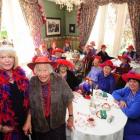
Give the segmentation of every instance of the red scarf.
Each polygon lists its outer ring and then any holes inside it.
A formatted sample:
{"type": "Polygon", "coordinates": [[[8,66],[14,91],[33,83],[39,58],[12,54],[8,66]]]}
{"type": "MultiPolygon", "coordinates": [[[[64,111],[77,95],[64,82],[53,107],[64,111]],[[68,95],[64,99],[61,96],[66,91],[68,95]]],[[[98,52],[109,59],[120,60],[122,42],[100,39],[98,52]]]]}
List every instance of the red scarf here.
{"type": "Polygon", "coordinates": [[[50,109],[51,99],[50,86],[50,81],[46,84],[48,85],[44,85],[47,86],[47,89],[48,90],[42,91],[47,93],[42,93],[43,95],[44,103],[42,104],[44,104],[43,108],[44,106],[44,111],[45,117],[48,117],[50,114],[50,109]],[[47,94],[47,96],[44,95],[47,94]]]}

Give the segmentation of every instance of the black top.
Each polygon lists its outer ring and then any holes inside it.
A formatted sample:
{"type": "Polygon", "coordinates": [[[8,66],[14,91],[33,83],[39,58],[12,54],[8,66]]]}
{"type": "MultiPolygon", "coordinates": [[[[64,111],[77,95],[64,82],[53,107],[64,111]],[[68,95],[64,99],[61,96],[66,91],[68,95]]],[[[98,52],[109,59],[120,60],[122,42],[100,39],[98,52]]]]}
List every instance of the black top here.
{"type": "Polygon", "coordinates": [[[78,86],[80,83],[80,82],[76,76],[75,77],[74,73],[68,70],[67,69],[67,73],[66,80],[69,86],[72,90],[75,90],[76,86],[77,88],[78,86]]]}
{"type": "Polygon", "coordinates": [[[108,52],[104,52],[100,51],[100,52],[96,54],[99,56],[101,56],[102,60],[102,62],[106,61],[107,60],[113,59],[113,57],[111,57],[106,53],[108,52]]]}
{"type": "Polygon", "coordinates": [[[15,118],[16,122],[20,125],[18,126],[22,128],[22,127],[25,121],[26,117],[25,113],[26,114],[23,107],[24,98],[24,94],[19,90],[16,83],[14,82],[15,83],[10,83],[10,91],[11,95],[10,97],[12,101],[12,106],[13,110],[15,113],[15,118]]]}

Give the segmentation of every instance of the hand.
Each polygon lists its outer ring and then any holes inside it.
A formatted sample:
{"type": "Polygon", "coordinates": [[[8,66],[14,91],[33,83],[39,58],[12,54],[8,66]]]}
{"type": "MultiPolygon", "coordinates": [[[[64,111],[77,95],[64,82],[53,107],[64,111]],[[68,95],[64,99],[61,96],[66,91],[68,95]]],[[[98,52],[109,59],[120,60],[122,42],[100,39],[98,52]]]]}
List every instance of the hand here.
{"type": "Polygon", "coordinates": [[[23,127],[24,134],[27,135],[30,133],[32,133],[32,129],[31,122],[27,121],[26,122],[23,127]]]}
{"type": "Polygon", "coordinates": [[[13,127],[7,126],[2,126],[1,131],[3,133],[8,133],[13,131],[15,129],[13,127]]]}
{"type": "Polygon", "coordinates": [[[125,101],[120,101],[119,104],[120,108],[124,108],[128,106],[127,105],[125,101]]]}
{"type": "Polygon", "coordinates": [[[81,94],[82,94],[82,90],[80,89],[78,89],[77,92],[81,94]]]}
{"type": "Polygon", "coordinates": [[[72,130],[73,127],[74,129],[74,118],[73,117],[69,117],[67,121],[67,128],[71,130],[72,130]]]}
{"type": "Polygon", "coordinates": [[[114,100],[115,103],[119,105],[119,101],[118,100],[114,100]]]}

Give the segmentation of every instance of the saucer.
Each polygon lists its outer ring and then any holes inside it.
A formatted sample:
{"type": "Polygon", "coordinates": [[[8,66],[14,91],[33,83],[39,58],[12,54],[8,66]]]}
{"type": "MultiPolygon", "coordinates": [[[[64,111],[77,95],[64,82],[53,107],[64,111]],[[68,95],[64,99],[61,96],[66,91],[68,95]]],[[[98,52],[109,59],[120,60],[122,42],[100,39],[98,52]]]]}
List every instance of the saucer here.
{"type": "Polygon", "coordinates": [[[107,111],[111,110],[111,106],[107,103],[105,103],[102,105],[102,109],[106,110],[107,111]]]}

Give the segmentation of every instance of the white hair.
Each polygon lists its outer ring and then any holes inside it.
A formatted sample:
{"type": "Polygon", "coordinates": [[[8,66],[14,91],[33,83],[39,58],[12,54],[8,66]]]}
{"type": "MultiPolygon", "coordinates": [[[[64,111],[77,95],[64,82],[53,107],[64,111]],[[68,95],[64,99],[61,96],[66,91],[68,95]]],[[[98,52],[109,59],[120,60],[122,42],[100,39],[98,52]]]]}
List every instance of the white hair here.
{"type": "Polygon", "coordinates": [[[38,73],[38,72],[40,65],[41,64],[46,65],[47,69],[50,74],[53,73],[54,73],[53,66],[52,68],[51,64],[47,63],[39,63],[35,65],[34,69],[34,73],[38,73]]]}

